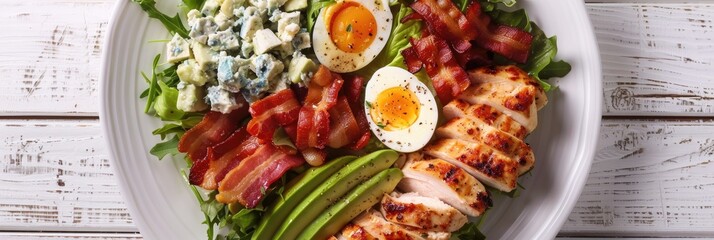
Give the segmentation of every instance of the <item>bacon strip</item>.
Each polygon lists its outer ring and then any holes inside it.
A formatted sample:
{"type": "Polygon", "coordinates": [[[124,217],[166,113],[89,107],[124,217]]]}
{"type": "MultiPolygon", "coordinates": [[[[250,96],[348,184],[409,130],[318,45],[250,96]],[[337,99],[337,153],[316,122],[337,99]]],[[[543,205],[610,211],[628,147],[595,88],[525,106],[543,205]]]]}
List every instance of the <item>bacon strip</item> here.
{"type": "Polygon", "coordinates": [[[353,77],[345,79],[345,83],[343,89],[344,94],[351,110],[354,118],[356,120],[359,131],[358,137],[354,140],[352,144],[348,147],[353,150],[359,150],[365,147],[371,138],[371,134],[364,110],[363,101],[361,96],[366,80],[360,76],[353,76],[353,77]]]}
{"type": "Polygon", "coordinates": [[[342,96],[338,99],[336,106],[329,110],[330,118],[330,128],[328,142],[328,146],[332,148],[340,148],[351,143],[359,137],[360,137],[360,129],[354,116],[346,97],[342,96]]]}
{"type": "Polygon", "coordinates": [[[190,170],[189,181],[191,184],[200,186],[205,189],[210,190],[216,189],[219,183],[229,171],[238,165],[242,159],[253,154],[259,145],[259,140],[248,133],[245,128],[241,128],[222,142],[208,148],[206,157],[202,160],[193,164],[190,170]]]}
{"type": "MultiPolygon", "coordinates": [[[[409,6],[424,19],[430,32],[439,36],[450,42],[456,52],[461,53],[467,50],[471,47],[470,41],[476,39],[477,35],[468,19],[464,15],[454,4],[452,1],[444,0],[418,0],[409,6]]],[[[409,18],[415,18],[413,15],[409,18]]]]}
{"type": "Polygon", "coordinates": [[[478,33],[478,37],[475,39],[477,44],[481,47],[499,54],[509,59],[523,64],[527,61],[533,37],[531,34],[520,29],[509,26],[497,24],[493,24],[489,16],[482,13],[480,4],[475,0],[467,9],[465,16],[478,33]]]}
{"type": "MultiPolygon", "coordinates": [[[[411,39],[411,43],[413,50],[406,50],[415,52],[421,62],[424,64],[426,72],[432,80],[433,85],[441,102],[446,103],[453,99],[467,89],[470,85],[470,81],[467,74],[458,64],[451,50],[446,42],[435,35],[430,35],[417,40],[411,39]]],[[[405,55],[406,61],[416,61],[409,59],[415,56],[405,55]]]]}
{"type": "Polygon", "coordinates": [[[298,118],[300,109],[300,105],[291,89],[285,89],[253,103],[250,107],[250,113],[253,118],[248,122],[247,129],[250,134],[264,140],[272,140],[275,130],[279,127],[294,123],[298,118]]]}
{"type": "Polygon", "coordinates": [[[283,176],[289,169],[299,166],[305,161],[298,156],[285,153],[273,145],[269,143],[259,146],[252,155],[246,158],[235,168],[230,171],[220,183],[218,188],[219,194],[215,196],[219,202],[226,203],[233,203],[237,202],[248,208],[252,208],[258,205],[264,196],[264,192],[273,183],[283,176]]]}
{"type": "Polygon", "coordinates": [[[456,56],[460,66],[466,70],[472,69],[480,66],[489,65],[493,62],[489,56],[488,51],[482,48],[474,46],[465,52],[457,55],[456,56]]]}
{"type": "Polygon", "coordinates": [[[296,145],[298,149],[303,150],[309,148],[315,148],[322,149],[327,145],[330,129],[330,121],[329,110],[337,103],[337,97],[344,82],[338,75],[328,75],[333,77],[337,76],[337,78],[332,80],[329,84],[326,84],[326,80],[322,79],[325,75],[325,71],[329,72],[326,67],[322,66],[314,76],[308,87],[308,92],[304,104],[300,110],[297,127],[296,145]],[[319,84],[325,84],[323,87],[319,84]]]}
{"type": "Polygon", "coordinates": [[[241,121],[248,116],[248,104],[243,101],[241,107],[234,110],[228,114],[223,114],[219,112],[209,111],[197,125],[187,131],[181,138],[178,145],[179,152],[186,153],[193,162],[199,161],[205,158],[208,147],[216,144],[224,140],[238,128],[241,121]]]}

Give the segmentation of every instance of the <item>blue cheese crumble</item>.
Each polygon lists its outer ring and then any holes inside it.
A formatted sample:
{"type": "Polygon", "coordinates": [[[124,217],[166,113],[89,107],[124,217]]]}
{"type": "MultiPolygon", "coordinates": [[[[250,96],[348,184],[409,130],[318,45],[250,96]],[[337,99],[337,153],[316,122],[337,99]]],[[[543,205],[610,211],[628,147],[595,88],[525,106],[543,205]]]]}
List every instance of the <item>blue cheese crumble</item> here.
{"type": "Polygon", "coordinates": [[[206,0],[200,10],[191,10],[186,14],[189,28],[189,37],[185,39],[176,34],[167,45],[166,51],[167,61],[172,64],[177,64],[177,74],[180,80],[179,99],[176,106],[187,112],[203,111],[209,108],[213,111],[227,113],[239,107],[241,101],[236,101],[237,97],[245,98],[250,104],[274,92],[289,88],[291,84],[305,84],[315,71],[314,62],[302,55],[301,51],[310,47],[310,35],[301,24],[305,22],[305,16],[299,12],[297,6],[285,7],[287,0],[206,0]]]}

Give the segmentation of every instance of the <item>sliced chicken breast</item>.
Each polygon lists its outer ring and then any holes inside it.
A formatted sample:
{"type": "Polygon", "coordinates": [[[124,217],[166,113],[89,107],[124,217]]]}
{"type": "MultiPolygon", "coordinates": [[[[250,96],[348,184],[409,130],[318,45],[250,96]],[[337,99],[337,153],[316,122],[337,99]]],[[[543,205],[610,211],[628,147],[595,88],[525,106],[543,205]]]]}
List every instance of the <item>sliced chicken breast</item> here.
{"type": "Polygon", "coordinates": [[[374,240],[379,239],[370,234],[363,228],[359,226],[352,223],[348,223],[335,237],[335,239],[342,240],[374,240]]]}
{"type": "Polygon", "coordinates": [[[439,159],[432,159],[430,160],[408,161],[402,169],[404,177],[399,183],[398,188],[405,192],[415,192],[423,196],[435,198],[441,200],[457,209],[463,213],[470,216],[480,216],[492,203],[489,194],[481,183],[472,176],[459,167],[446,161],[439,159]]]}
{"type": "Polygon", "coordinates": [[[366,232],[380,240],[393,240],[397,239],[412,240],[447,240],[450,238],[451,234],[447,232],[435,232],[414,230],[388,221],[382,216],[380,212],[370,209],[353,220],[352,222],[366,231],[366,232]]]}
{"type": "Polygon", "coordinates": [[[517,66],[511,65],[506,66],[493,66],[483,67],[472,70],[468,73],[471,80],[474,84],[493,82],[508,81],[524,85],[529,85],[536,88],[535,102],[538,110],[542,109],[547,104],[548,100],[544,90],[537,81],[517,66]]]}
{"type": "Polygon", "coordinates": [[[444,231],[451,232],[456,231],[469,221],[466,216],[453,207],[436,198],[422,196],[415,192],[400,194],[395,192],[389,195],[385,194],[381,201],[380,208],[382,215],[389,221],[427,231],[444,231]]]}
{"type": "Polygon", "coordinates": [[[518,163],[511,158],[482,143],[469,142],[457,139],[440,139],[424,147],[425,153],[436,158],[440,158],[460,167],[481,181],[485,184],[505,192],[509,192],[515,189],[518,175],[518,163]]]}
{"type": "Polygon", "coordinates": [[[443,138],[450,138],[459,139],[471,142],[477,143],[481,142],[497,150],[514,159],[518,164],[518,174],[520,175],[532,169],[535,159],[532,149],[522,140],[495,128],[481,121],[477,121],[467,118],[453,118],[436,130],[437,135],[443,138]]]}
{"type": "Polygon", "coordinates": [[[487,82],[471,86],[462,93],[459,98],[473,104],[481,104],[488,105],[509,116],[522,125],[531,133],[536,128],[538,120],[537,117],[537,107],[535,103],[535,96],[538,90],[533,86],[520,84],[508,81],[499,81],[497,82],[487,82]]]}
{"type": "Polygon", "coordinates": [[[524,139],[528,135],[529,131],[523,126],[507,115],[490,106],[482,104],[478,104],[472,105],[460,99],[456,99],[448,103],[443,109],[444,116],[448,119],[452,119],[457,117],[468,118],[476,121],[480,121],[500,130],[512,135],[520,139],[524,139]]]}

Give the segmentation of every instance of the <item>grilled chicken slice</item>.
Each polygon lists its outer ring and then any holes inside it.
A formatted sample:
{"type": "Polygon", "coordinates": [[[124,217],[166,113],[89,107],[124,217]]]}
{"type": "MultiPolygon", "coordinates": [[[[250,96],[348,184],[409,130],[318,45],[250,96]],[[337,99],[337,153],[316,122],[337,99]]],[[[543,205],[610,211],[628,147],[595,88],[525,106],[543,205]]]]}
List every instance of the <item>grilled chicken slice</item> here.
{"type": "Polygon", "coordinates": [[[509,192],[515,189],[518,175],[518,163],[511,158],[482,143],[469,142],[457,139],[441,139],[428,145],[424,149],[425,153],[434,157],[440,158],[460,167],[481,181],[490,186],[505,192],[509,192]]]}
{"type": "Polygon", "coordinates": [[[494,108],[483,104],[478,104],[472,105],[460,99],[456,99],[448,103],[443,109],[443,113],[447,119],[452,119],[458,117],[467,118],[476,121],[480,121],[516,137],[523,140],[529,132],[527,129],[507,115],[502,113],[494,108]]]}
{"type": "Polygon", "coordinates": [[[427,231],[442,231],[451,232],[459,230],[468,220],[466,216],[453,207],[443,202],[439,199],[421,196],[417,193],[410,193],[400,194],[395,192],[390,195],[385,194],[381,201],[380,208],[382,215],[389,221],[427,231]]]}
{"type": "Polygon", "coordinates": [[[459,98],[473,104],[481,104],[488,105],[509,116],[522,125],[531,133],[536,128],[538,120],[537,117],[537,107],[535,103],[535,96],[537,92],[537,88],[533,86],[507,81],[498,81],[496,82],[486,82],[470,87],[461,94],[459,98]]]}
{"type": "Polygon", "coordinates": [[[468,73],[471,80],[474,84],[505,81],[519,84],[532,86],[536,88],[535,101],[537,109],[540,110],[547,104],[548,100],[543,89],[538,82],[517,66],[510,65],[508,66],[493,66],[483,67],[472,70],[468,73]]]}
{"type": "Polygon", "coordinates": [[[532,169],[535,159],[532,149],[524,142],[520,139],[495,128],[481,121],[467,118],[453,118],[436,130],[437,135],[443,138],[454,138],[476,143],[483,143],[501,152],[514,159],[518,164],[518,174],[520,175],[532,169]]]}
{"type": "Polygon", "coordinates": [[[410,161],[401,169],[405,177],[399,182],[398,188],[405,192],[416,192],[423,196],[435,198],[439,199],[452,206],[468,216],[479,216],[492,204],[489,194],[481,183],[472,176],[459,167],[446,161],[439,159],[432,159],[430,160],[410,161]]]}
{"type": "Polygon", "coordinates": [[[332,237],[337,240],[374,240],[379,239],[370,234],[363,228],[359,226],[352,223],[348,223],[335,237],[332,237]]]}
{"type": "Polygon", "coordinates": [[[407,240],[448,240],[451,235],[449,232],[435,232],[414,230],[388,221],[378,211],[370,209],[353,220],[354,225],[361,227],[366,232],[377,239],[384,240],[404,239],[407,240]]]}

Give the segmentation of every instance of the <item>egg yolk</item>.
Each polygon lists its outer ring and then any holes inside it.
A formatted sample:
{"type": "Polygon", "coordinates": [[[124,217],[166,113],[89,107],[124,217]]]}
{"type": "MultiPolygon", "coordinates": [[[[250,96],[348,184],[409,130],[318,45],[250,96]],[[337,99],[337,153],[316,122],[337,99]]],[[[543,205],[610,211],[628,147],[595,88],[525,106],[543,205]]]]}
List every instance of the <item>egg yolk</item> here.
{"type": "Polygon", "coordinates": [[[375,38],[377,28],[377,24],[375,18],[369,10],[359,3],[350,1],[344,1],[331,6],[326,13],[326,26],[331,39],[336,46],[342,51],[352,53],[361,52],[371,45],[375,38]]]}
{"type": "Polygon", "coordinates": [[[370,114],[373,121],[381,128],[388,131],[404,129],[412,125],[417,119],[419,115],[420,104],[418,99],[414,93],[408,89],[403,87],[394,87],[387,89],[378,94],[375,102],[371,104],[370,114]]]}

